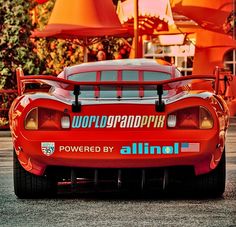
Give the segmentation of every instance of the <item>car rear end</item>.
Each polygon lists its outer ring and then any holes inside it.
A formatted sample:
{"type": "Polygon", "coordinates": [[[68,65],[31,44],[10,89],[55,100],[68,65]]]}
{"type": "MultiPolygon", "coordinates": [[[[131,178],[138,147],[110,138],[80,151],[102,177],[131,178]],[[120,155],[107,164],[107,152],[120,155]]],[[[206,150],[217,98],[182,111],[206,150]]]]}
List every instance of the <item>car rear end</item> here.
{"type": "MultiPolygon", "coordinates": [[[[192,93],[184,90],[180,92],[175,89],[167,89],[158,100],[156,86],[139,86],[130,88],[130,86],[91,86],[80,87],[78,107],[77,112],[72,108],[75,92],[63,91],[66,98],[61,97],[61,89],[56,89],[52,95],[40,94],[26,95],[17,107],[21,115],[14,118],[13,123],[16,127],[13,131],[19,130],[14,140],[14,147],[21,166],[28,172],[36,176],[52,175],[57,182],[69,182],[72,186],[82,182],[88,182],[96,186],[101,183],[111,182],[118,189],[130,183],[142,189],[156,186],[165,189],[171,180],[183,180],[187,177],[204,176],[215,170],[219,165],[224,150],[225,130],[225,124],[223,110],[217,103],[218,101],[209,93],[192,93]],[[156,105],[160,105],[160,101],[164,103],[164,107],[160,112],[156,105]],[[218,108],[218,116],[214,108],[218,108]]],[[[87,71],[84,75],[73,75],[70,79],[82,81],[98,79],[98,74],[96,73],[89,77],[87,71]]],[[[101,72],[100,79],[110,81],[116,75],[115,80],[122,79],[123,74],[112,71],[106,72],[103,79],[101,72]]],[[[135,80],[140,77],[140,72],[129,71],[127,75],[135,80]]],[[[162,73],[160,78],[169,79],[170,75],[162,73]]],[[[146,80],[152,75],[148,71],[146,80]]]]}

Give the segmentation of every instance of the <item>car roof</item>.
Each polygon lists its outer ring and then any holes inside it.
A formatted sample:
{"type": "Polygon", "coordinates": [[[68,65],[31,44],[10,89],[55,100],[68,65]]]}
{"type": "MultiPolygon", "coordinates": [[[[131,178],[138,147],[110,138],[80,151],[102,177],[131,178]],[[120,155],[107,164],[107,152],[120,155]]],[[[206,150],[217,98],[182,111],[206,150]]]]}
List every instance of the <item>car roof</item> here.
{"type": "Polygon", "coordinates": [[[63,71],[58,75],[58,77],[67,79],[69,77],[68,76],[79,73],[86,72],[98,71],[109,70],[142,70],[155,71],[159,71],[164,73],[173,74],[174,72],[175,67],[170,65],[165,65],[159,64],[156,60],[152,59],[145,59],[141,58],[139,59],[132,59],[110,60],[100,61],[94,62],[84,63],[68,67],[65,67],[63,71]]]}

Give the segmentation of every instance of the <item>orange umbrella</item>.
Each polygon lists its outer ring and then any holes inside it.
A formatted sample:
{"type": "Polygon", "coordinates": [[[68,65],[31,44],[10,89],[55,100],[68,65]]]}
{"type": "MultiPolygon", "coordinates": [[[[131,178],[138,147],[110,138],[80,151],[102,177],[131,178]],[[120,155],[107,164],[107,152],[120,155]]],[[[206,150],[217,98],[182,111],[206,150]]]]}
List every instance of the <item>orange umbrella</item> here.
{"type": "Polygon", "coordinates": [[[87,62],[87,46],[91,44],[99,41],[99,39],[94,39],[88,40],[89,37],[107,36],[122,35],[122,36],[127,35],[128,30],[122,26],[116,13],[115,8],[111,0],[66,0],[57,0],[54,7],[48,23],[43,31],[35,31],[32,35],[32,37],[49,37],[75,39],[83,39],[79,42],[84,48],[84,61],[87,62]]]}
{"type": "Polygon", "coordinates": [[[35,31],[32,36],[35,37],[45,37],[68,38],[79,38],[99,36],[112,35],[123,34],[127,34],[127,30],[121,24],[116,14],[115,9],[113,5],[111,0],[66,0],[57,0],[56,2],[50,18],[48,24],[43,31],[35,31]]]}
{"type": "Polygon", "coordinates": [[[168,31],[168,24],[174,24],[170,5],[169,0],[127,0],[123,2],[119,1],[117,7],[117,13],[122,24],[126,25],[130,31],[134,31],[135,57],[142,57],[142,35],[151,35],[158,31],[168,31]]]}
{"type": "MultiPolygon", "coordinates": [[[[169,0],[138,0],[138,12],[139,26],[140,34],[153,34],[154,32],[161,31],[168,31],[168,24],[174,24],[172,13],[170,5],[169,0]]],[[[117,13],[122,24],[124,24],[130,28],[131,31],[133,29],[134,17],[134,0],[127,0],[123,2],[119,1],[117,7],[117,13]]]]}

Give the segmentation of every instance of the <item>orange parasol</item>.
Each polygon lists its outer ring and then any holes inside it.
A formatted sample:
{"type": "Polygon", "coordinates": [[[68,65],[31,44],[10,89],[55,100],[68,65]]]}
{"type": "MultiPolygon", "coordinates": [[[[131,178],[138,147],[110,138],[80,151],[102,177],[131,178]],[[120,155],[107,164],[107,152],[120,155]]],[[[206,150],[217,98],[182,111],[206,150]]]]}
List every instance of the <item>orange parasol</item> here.
{"type": "Polygon", "coordinates": [[[68,38],[78,38],[100,36],[122,34],[127,34],[127,29],[123,28],[115,12],[114,6],[110,0],[66,0],[68,1],[61,0],[57,0],[56,2],[50,18],[48,24],[43,31],[35,31],[32,36],[39,37],[45,37],[68,38]]]}
{"type": "MultiPolygon", "coordinates": [[[[43,31],[34,31],[31,37],[49,37],[75,39],[81,39],[80,44],[85,47],[84,50],[85,61],[87,61],[86,46],[90,45],[93,42],[89,42],[88,37],[97,37],[119,35],[127,35],[127,29],[122,26],[116,13],[115,8],[111,0],[66,0],[57,0],[54,7],[48,23],[43,31]]],[[[97,40],[99,39],[92,39],[92,41],[97,40]]]]}
{"type": "MultiPolygon", "coordinates": [[[[154,32],[163,31],[168,31],[168,24],[174,24],[172,13],[170,5],[169,0],[139,0],[138,3],[139,30],[140,34],[153,34],[154,32]]],[[[123,2],[119,1],[117,7],[117,13],[122,24],[124,24],[129,27],[130,31],[131,30],[133,29],[134,19],[134,0],[127,0],[123,2]]]]}
{"type": "Polygon", "coordinates": [[[117,7],[117,13],[122,24],[124,24],[129,30],[134,32],[135,50],[135,57],[141,57],[142,53],[141,48],[142,50],[142,35],[151,35],[159,31],[168,31],[168,25],[174,24],[170,5],[169,0],[128,0],[124,1],[119,1],[117,7]]]}

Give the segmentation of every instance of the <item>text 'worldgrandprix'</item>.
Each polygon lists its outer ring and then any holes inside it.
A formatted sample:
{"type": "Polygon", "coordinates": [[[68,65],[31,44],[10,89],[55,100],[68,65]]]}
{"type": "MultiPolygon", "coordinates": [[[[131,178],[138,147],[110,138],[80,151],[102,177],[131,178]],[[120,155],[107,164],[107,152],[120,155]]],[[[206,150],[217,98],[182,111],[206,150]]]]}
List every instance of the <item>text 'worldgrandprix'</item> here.
{"type": "Polygon", "coordinates": [[[125,128],[151,128],[149,127],[158,128],[162,128],[164,127],[165,119],[165,115],[118,115],[114,116],[73,116],[72,123],[72,128],[118,128],[116,127],[125,128]]]}

